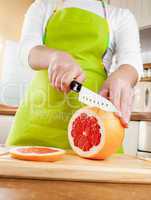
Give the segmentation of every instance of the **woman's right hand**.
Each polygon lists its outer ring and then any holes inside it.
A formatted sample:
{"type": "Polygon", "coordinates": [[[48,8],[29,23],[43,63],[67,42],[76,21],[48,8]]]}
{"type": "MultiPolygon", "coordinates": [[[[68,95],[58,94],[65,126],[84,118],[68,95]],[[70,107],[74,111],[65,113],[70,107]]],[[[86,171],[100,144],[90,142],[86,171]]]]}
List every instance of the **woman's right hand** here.
{"type": "Polygon", "coordinates": [[[76,63],[72,56],[67,53],[59,51],[55,51],[51,57],[48,70],[49,79],[53,87],[57,89],[59,91],[66,93],[70,91],[70,84],[72,81],[74,79],[79,82],[81,83],[85,80],[85,76],[83,71],[81,70],[80,65],[76,63]]]}

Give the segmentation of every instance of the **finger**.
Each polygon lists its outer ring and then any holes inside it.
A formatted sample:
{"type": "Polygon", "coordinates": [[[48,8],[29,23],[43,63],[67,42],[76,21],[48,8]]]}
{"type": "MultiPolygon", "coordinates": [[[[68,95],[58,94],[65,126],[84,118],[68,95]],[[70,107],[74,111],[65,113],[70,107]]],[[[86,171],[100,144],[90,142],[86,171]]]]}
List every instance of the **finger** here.
{"type": "Polygon", "coordinates": [[[100,91],[100,95],[108,99],[109,99],[109,84],[108,80],[104,82],[106,83],[103,84],[103,86],[100,91]]]}
{"type": "Polygon", "coordinates": [[[63,74],[61,81],[61,91],[66,93],[69,92],[69,88],[67,86],[65,82],[66,78],[69,76],[69,72],[67,72],[63,74]]]}
{"type": "Polygon", "coordinates": [[[128,122],[127,124],[123,118],[119,118],[120,120],[120,122],[124,128],[128,128],[128,122]]]}
{"type": "Polygon", "coordinates": [[[57,65],[56,61],[55,60],[54,58],[53,60],[50,64],[48,69],[49,71],[48,70],[49,74],[50,78],[49,76],[49,79],[51,83],[52,81],[53,74],[57,65]]]}
{"type": "Polygon", "coordinates": [[[84,73],[82,71],[81,74],[75,78],[79,83],[83,83],[84,82],[86,78],[84,73]]]}
{"type": "Polygon", "coordinates": [[[122,91],[121,100],[121,105],[122,121],[124,125],[125,123],[128,127],[129,118],[130,120],[131,108],[132,100],[131,93],[128,89],[126,90],[123,89],[122,91]]]}
{"type": "Polygon", "coordinates": [[[58,75],[58,71],[55,70],[52,74],[51,82],[53,87],[55,87],[55,83],[57,75],[58,75]]]}
{"type": "Polygon", "coordinates": [[[100,95],[106,98],[110,97],[109,96],[109,89],[105,88],[100,91],[100,95]]]}
{"type": "Polygon", "coordinates": [[[120,115],[117,113],[114,114],[120,119],[121,123],[122,124],[124,128],[128,128],[128,124],[130,119],[132,109],[133,95],[134,97],[133,91],[127,90],[128,91],[122,90],[121,103],[121,111],[120,115]]]}
{"type": "Polygon", "coordinates": [[[118,118],[119,118],[121,124],[124,128],[128,128],[128,123],[126,123],[121,113],[122,112],[117,112],[113,114],[118,118]]]}
{"type": "Polygon", "coordinates": [[[72,73],[70,72],[65,73],[61,80],[61,90],[65,92],[69,92],[70,90],[70,83],[71,83],[74,78],[75,80],[75,77],[79,76],[80,72],[78,71],[73,71],[72,73]]]}
{"type": "Polygon", "coordinates": [[[74,78],[73,74],[71,77],[71,75],[68,71],[67,74],[66,72],[62,78],[61,83],[61,91],[66,92],[64,93],[68,93],[70,90],[70,84],[71,82],[74,78]]]}
{"type": "Polygon", "coordinates": [[[58,72],[58,73],[55,80],[55,88],[60,91],[61,91],[61,80],[65,72],[66,71],[60,71],[62,72],[58,72]]]}
{"type": "Polygon", "coordinates": [[[128,128],[128,123],[125,123],[125,121],[122,116],[121,112],[115,112],[114,115],[118,118],[119,118],[121,124],[124,128],[128,128]]]}
{"type": "Polygon", "coordinates": [[[109,90],[109,99],[115,106],[119,112],[117,112],[117,115],[121,116],[120,115],[121,105],[120,107],[121,103],[120,104],[121,100],[121,93],[122,91],[120,87],[111,87],[109,90]]]}

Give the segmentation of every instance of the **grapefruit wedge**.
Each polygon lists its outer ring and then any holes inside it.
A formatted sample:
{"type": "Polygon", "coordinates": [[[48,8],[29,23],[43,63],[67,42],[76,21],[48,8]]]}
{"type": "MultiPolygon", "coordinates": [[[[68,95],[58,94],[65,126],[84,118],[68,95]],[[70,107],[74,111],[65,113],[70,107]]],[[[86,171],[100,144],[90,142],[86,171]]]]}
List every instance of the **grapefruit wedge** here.
{"type": "Polygon", "coordinates": [[[69,123],[68,130],[68,136],[69,142],[74,152],[78,154],[80,156],[85,158],[96,159],[105,159],[110,156],[118,150],[122,144],[124,137],[124,129],[119,120],[114,114],[115,113],[107,112],[95,107],[86,107],[77,111],[72,117],[69,123]]]}
{"type": "Polygon", "coordinates": [[[65,151],[61,149],[57,148],[50,147],[34,146],[27,146],[23,147],[16,147],[11,149],[10,152],[11,157],[15,158],[16,159],[32,161],[49,162],[53,162],[58,160],[62,158],[65,153],[65,151]]]}

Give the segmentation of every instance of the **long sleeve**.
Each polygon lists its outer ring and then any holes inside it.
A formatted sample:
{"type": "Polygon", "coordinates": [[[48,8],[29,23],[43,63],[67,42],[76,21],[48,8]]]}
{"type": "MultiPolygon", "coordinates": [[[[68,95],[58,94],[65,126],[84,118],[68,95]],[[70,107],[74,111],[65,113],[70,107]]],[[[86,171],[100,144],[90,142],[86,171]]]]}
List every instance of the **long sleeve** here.
{"type": "Polygon", "coordinates": [[[111,25],[112,34],[112,38],[110,46],[110,49],[104,59],[104,61],[107,66],[108,70],[110,69],[112,63],[112,59],[115,54],[115,61],[114,70],[118,69],[118,67],[124,64],[128,64],[134,67],[138,73],[139,79],[143,73],[143,67],[141,55],[140,41],[139,36],[139,32],[137,24],[135,18],[131,12],[129,10],[125,9],[114,8],[114,11],[112,7],[111,6],[112,11],[109,16],[109,20],[111,25]]]}
{"type": "Polygon", "coordinates": [[[48,10],[48,6],[47,4],[48,0],[36,0],[30,7],[25,15],[22,31],[20,43],[19,52],[19,58],[21,63],[25,66],[29,66],[28,59],[30,51],[32,48],[38,45],[42,45],[43,43],[43,36],[46,17],[47,13],[48,13],[47,8],[48,10]]]}

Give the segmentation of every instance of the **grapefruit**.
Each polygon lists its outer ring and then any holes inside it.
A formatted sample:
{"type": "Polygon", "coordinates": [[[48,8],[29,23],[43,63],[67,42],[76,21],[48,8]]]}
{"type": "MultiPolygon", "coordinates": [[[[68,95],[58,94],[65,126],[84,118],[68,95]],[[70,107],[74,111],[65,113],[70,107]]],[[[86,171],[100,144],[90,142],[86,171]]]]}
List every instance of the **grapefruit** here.
{"type": "Polygon", "coordinates": [[[124,129],[119,120],[112,112],[107,112],[95,107],[86,107],[77,111],[72,117],[69,123],[68,130],[68,136],[69,142],[74,152],[78,154],[80,156],[85,158],[96,159],[105,159],[110,156],[114,153],[121,147],[124,137],[124,129]]]}
{"type": "Polygon", "coordinates": [[[30,146],[27,146],[23,147],[16,147],[11,149],[10,152],[11,157],[22,160],[34,161],[47,162],[51,162],[56,161],[62,158],[62,157],[65,153],[65,151],[61,149],[57,148],[49,147],[30,146]]]}

